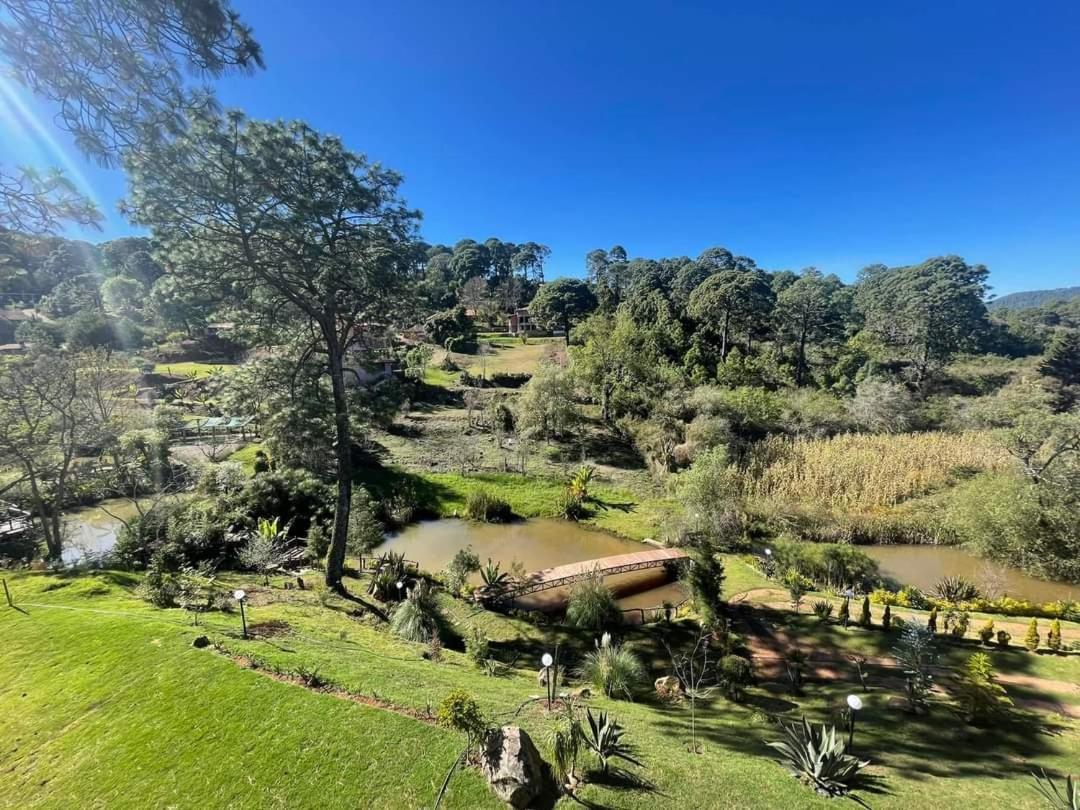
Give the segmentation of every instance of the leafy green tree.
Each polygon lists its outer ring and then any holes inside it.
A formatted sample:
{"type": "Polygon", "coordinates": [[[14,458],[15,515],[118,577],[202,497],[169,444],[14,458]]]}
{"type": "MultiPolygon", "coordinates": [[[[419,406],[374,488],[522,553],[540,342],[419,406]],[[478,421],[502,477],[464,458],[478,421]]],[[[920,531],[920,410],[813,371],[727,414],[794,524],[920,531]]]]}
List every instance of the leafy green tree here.
{"type": "MultiPolygon", "coordinates": [[[[185,84],[184,75],[217,76],[232,70],[251,70],[262,65],[261,53],[250,32],[225,0],[142,2],[138,0],[3,0],[0,4],[0,55],[17,81],[59,107],[58,124],[73,135],[79,149],[100,161],[112,162],[120,150],[149,135],[157,137],[182,127],[181,112],[212,105],[208,89],[190,90],[185,84]]],[[[84,198],[61,172],[26,169],[14,174],[0,170],[0,227],[35,232],[49,232],[65,221],[95,226],[102,217],[93,204],[84,198]]]]}
{"type": "Polygon", "coordinates": [[[517,404],[516,424],[522,432],[547,439],[564,435],[577,421],[578,417],[574,404],[574,391],[573,378],[568,370],[551,362],[542,366],[524,388],[517,404]]]}
{"type": "Polygon", "coordinates": [[[570,330],[597,307],[596,297],[585,282],[569,278],[561,278],[544,285],[539,289],[529,306],[530,315],[540,323],[564,330],[568,344],[570,339],[570,330]]]}
{"type": "Polygon", "coordinates": [[[1059,410],[1066,411],[1080,400],[1080,330],[1059,330],[1055,334],[1039,367],[1039,372],[1056,383],[1059,389],[1057,406],[1059,410]]]}
{"type": "Polygon", "coordinates": [[[814,268],[806,270],[777,295],[775,315],[780,335],[785,341],[793,344],[795,352],[795,386],[802,386],[809,369],[807,356],[809,348],[825,342],[839,339],[843,333],[844,321],[842,283],[835,275],[824,276],[814,268]]]}
{"type": "Polygon", "coordinates": [[[724,270],[711,276],[694,290],[690,296],[687,308],[688,314],[700,324],[701,328],[719,339],[721,360],[726,360],[734,336],[743,335],[749,353],[753,338],[767,323],[774,304],[774,296],[763,271],[724,270]]]}
{"type": "Polygon", "coordinates": [[[141,309],[146,296],[146,290],[140,281],[126,276],[114,276],[105,280],[101,287],[101,295],[103,303],[108,310],[117,315],[127,317],[132,315],[141,309]]]}
{"type": "Polygon", "coordinates": [[[969,265],[957,255],[929,259],[918,265],[890,269],[879,265],[863,269],[857,287],[856,302],[866,321],[866,328],[894,350],[914,368],[917,380],[921,382],[932,367],[948,361],[957,352],[976,348],[988,325],[984,301],[987,291],[988,270],[983,265],[969,265]]]}
{"type": "Polygon", "coordinates": [[[192,284],[209,286],[224,300],[244,305],[238,311],[261,325],[297,328],[312,336],[304,354],[323,354],[331,383],[338,497],[326,574],[327,585],[341,589],[352,493],[352,436],[344,369],[346,352],[364,338],[365,323],[393,321],[407,295],[411,266],[410,242],[418,215],[407,208],[398,195],[400,176],[346,149],[337,138],[321,136],[302,123],[260,123],[233,112],[227,118],[201,115],[171,143],[158,143],[128,159],[132,190],[126,208],[136,222],[153,227],[155,238],[180,275],[192,284]]]}

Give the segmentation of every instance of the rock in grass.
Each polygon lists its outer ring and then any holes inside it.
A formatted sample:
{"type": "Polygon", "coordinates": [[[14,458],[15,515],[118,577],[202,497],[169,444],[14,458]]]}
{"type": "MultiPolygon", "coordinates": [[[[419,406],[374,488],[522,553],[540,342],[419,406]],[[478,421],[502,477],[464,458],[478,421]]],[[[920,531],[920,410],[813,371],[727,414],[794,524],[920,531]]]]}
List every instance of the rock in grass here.
{"type": "Polygon", "coordinates": [[[201,635],[192,640],[192,647],[199,649],[207,648],[210,644],[209,638],[205,635],[201,635]]]}
{"type": "Polygon", "coordinates": [[[543,792],[545,769],[538,750],[527,733],[517,726],[505,726],[491,732],[487,738],[483,754],[483,771],[496,794],[501,799],[516,808],[525,808],[543,792]]]}

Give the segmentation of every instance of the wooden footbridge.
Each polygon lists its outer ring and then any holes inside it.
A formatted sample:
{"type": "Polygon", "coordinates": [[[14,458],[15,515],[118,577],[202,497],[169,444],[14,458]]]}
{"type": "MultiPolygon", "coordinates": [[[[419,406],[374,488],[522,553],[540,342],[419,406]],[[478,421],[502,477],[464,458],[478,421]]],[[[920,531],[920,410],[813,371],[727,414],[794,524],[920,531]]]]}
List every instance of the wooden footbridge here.
{"type": "Polygon", "coordinates": [[[495,593],[485,594],[487,600],[499,602],[525,595],[568,585],[598,573],[603,576],[607,576],[635,571],[659,568],[675,565],[690,558],[688,554],[680,549],[668,548],[657,548],[649,550],[577,562],[532,572],[521,579],[508,582],[495,593]]]}
{"type": "Polygon", "coordinates": [[[13,540],[25,534],[32,529],[32,517],[29,512],[19,509],[12,505],[0,502],[0,541],[7,540],[13,540]]]}

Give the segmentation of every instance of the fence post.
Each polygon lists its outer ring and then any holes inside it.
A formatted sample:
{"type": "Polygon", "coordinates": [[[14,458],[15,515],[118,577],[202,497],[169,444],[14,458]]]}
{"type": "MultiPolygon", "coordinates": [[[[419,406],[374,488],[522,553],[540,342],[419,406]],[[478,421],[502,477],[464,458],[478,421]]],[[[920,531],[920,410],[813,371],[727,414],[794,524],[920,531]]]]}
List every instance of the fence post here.
{"type": "Polygon", "coordinates": [[[2,583],[5,596],[7,603],[8,607],[14,607],[6,579],[0,578],[0,583],[2,583]]]}

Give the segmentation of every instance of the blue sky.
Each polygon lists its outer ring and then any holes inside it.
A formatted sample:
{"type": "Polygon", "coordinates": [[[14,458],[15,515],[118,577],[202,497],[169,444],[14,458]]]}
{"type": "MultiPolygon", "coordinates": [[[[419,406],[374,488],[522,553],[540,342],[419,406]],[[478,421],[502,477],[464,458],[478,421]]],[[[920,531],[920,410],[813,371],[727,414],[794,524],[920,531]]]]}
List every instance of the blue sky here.
{"type": "MultiPolygon", "coordinates": [[[[486,2],[447,3],[233,0],[264,46],[268,70],[252,78],[232,78],[218,84],[223,102],[263,118],[301,118],[405,174],[406,199],[424,212],[424,238],[449,244],[463,237],[542,241],[553,249],[549,275],[581,274],[586,251],[622,243],[633,256],[695,255],[707,246],[724,245],[770,269],[817,267],[848,279],[869,262],[908,263],[951,252],[990,266],[995,292],[1080,284],[1080,8],[1073,2],[892,4],[857,2],[652,3],[486,2]]],[[[30,101],[41,127],[13,108],[10,93],[0,96],[0,159],[7,163],[66,164],[81,174],[110,217],[102,239],[130,231],[113,209],[123,190],[123,175],[86,164],[54,129],[48,109],[30,101]]]]}

